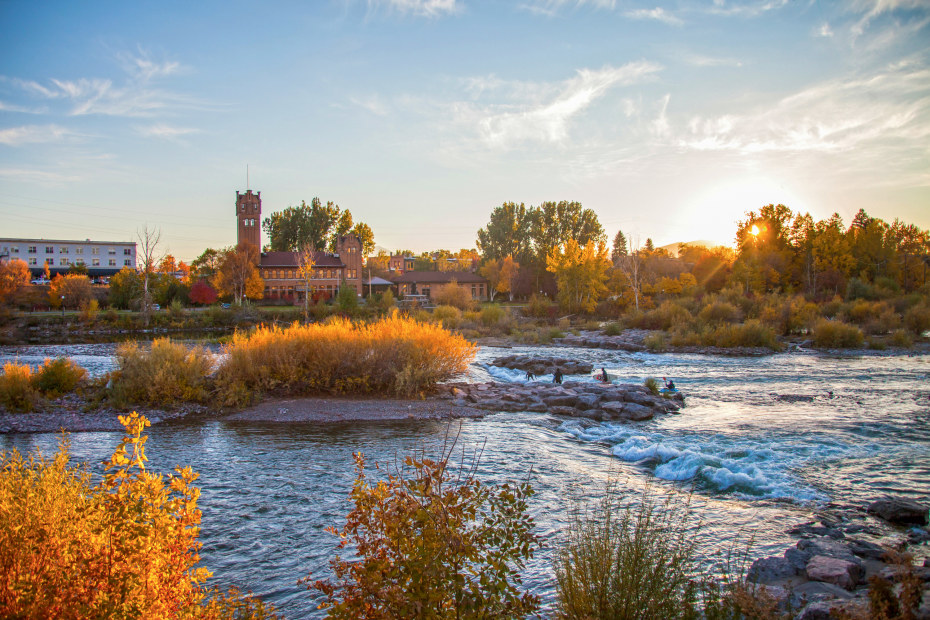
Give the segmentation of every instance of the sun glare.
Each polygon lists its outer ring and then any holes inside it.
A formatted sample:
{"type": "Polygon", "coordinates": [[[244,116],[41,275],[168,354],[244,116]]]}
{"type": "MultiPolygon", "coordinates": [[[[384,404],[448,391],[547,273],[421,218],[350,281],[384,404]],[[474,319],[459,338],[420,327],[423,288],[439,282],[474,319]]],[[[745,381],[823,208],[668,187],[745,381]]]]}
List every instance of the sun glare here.
{"type": "Polygon", "coordinates": [[[753,224],[750,230],[750,233],[754,236],[758,236],[758,235],[760,231],[758,226],[754,224],[753,224]]]}

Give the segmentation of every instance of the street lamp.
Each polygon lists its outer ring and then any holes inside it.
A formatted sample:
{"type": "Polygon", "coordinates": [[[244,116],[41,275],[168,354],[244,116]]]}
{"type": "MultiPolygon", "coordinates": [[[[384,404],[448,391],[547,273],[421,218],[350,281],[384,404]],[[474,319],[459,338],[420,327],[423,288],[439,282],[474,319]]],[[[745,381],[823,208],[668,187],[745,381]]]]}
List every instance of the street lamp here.
{"type": "Polygon", "coordinates": [[[65,295],[61,295],[61,313],[63,317],[64,315],[64,307],[65,295]]]}

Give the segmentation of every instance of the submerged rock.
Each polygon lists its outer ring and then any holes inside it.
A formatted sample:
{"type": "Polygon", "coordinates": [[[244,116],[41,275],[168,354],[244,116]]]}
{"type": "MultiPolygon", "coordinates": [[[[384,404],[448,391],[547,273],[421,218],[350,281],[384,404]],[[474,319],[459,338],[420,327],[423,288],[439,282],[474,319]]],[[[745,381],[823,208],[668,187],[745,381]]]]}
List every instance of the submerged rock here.
{"type": "Polygon", "coordinates": [[[867,507],[867,512],[880,517],[886,521],[897,524],[906,524],[927,525],[930,506],[903,498],[892,498],[875,501],[867,507]]]}

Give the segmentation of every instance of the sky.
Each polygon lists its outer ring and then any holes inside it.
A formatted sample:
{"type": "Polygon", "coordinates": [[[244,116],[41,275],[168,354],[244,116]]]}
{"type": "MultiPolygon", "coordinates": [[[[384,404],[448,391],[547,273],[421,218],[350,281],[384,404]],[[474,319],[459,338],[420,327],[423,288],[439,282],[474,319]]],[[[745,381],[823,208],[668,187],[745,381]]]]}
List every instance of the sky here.
{"type": "Polygon", "coordinates": [[[476,232],[501,203],[575,200],[595,211],[611,239],[618,229],[640,244],[650,237],[656,245],[701,239],[732,245],[737,220],[768,203],[781,203],[822,220],[837,211],[847,224],[857,210],[930,228],[930,3],[926,0],[849,0],[841,2],[770,0],[649,1],[595,0],[320,0],[312,2],[124,2],[0,1],[0,237],[132,241],[146,227],[159,230],[165,250],[188,262],[204,250],[235,244],[235,191],[261,191],[263,216],[313,198],[334,202],[371,226],[381,248],[420,250],[475,248],[476,232]]]}

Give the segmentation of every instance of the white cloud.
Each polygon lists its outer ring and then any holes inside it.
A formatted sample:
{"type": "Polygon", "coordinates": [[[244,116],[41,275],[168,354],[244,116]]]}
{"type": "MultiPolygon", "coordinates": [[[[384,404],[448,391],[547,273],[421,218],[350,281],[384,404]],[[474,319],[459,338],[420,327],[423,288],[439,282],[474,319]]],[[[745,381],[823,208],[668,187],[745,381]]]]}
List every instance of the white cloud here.
{"type": "Polygon", "coordinates": [[[834,34],[828,22],[824,22],[820,27],[817,32],[817,36],[822,37],[829,38],[833,38],[834,34]]]}
{"type": "Polygon", "coordinates": [[[138,54],[122,53],[117,54],[117,58],[122,64],[125,70],[136,79],[143,82],[147,82],[156,77],[164,77],[178,73],[181,69],[180,62],[172,61],[157,62],[151,58],[150,53],[140,48],[138,54]]]}
{"type": "Polygon", "coordinates": [[[138,133],[146,137],[150,137],[166,139],[176,139],[193,134],[200,133],[200,129],[192,128],[178,127],[162,124],[148,126],[140,126],[135,128],[138,133]]]}
{"type": "MultiPolygon", "coordinates": [[[[603,96],[611,88],[640,82],[661,69],[658,64],[641,61],[618,67],[608,67],[598,70],[583,69],[578,71],[576,77],[557,84],[534,85],[525,83],[515,83],[511,95],[518,92],[519,98],[513,97],[510,103],[501,103],[482,107],[464,103],[454,104],[454,112],[460,122],[477,127],[481,140],[487,145],[497,148],[507,149],[525,141],[562,142],[568,137],[569,122],[580,114],[593,102],[603,96]],[[523,96],[534,91],[537,99],[525,104],[523,96]],[[555,95],[544,95],[551,92],[555,95]]],[[[493,86],[499,90],[502,85],[494,81],[493,86]]]]}
{"type": "Polygon", "coordinates": [[[38,182],[49,183],[74,182],[80,180],[80,177],[75,175],[66,175],[58,173],[32,169],[20,168],[0,168],[0,177],[11,177],[19,181],[25,180],[40,181],[38,182]]]}
{"type": "Polygon", "coordinates": [[[788,0],[770,0],[743,2],[727,2],[724,0],[715,0],[713,6],[705,10],[711,14],[726,16],[736,16],[755,17],[783,7],[788,4],[788,0]]]}
{"type": "Polygon", "coordinates": [[[24,144],[58,142],[76,135],[69,130],[57,125],[28,125],[0,130],[0,144],[4,144],[10,146],[18,146],[24,144]]]}
{"type": "Polygon", "coordinates": [[[731,58],[712,57],[695,54],[688,54],[683,57],[684,62],[693,66],[704,67],[711,67],[722,66],[739,67],[743,67],[743,62],[737,59],[731,58]]]}
{"type": "Polygon", "coordinates": [[[903,63],[873,75],[844,80],[832,80],[784,98],[773,106],[742,114],[729,114],[716,117],[691,119],[685,134],[678,140],[681,146],[699,150],[733,151],[745,154],[767,152],[848,152],[868,144],[874,150],[883,146],[924,144],[930,137],[930,70],[903,63]]]}
{"type": "Polygon", "coordinates": [[[852,31],[854,36],[862,35],[868,27],[871,21],[882,14],[894,12],[902,9],[906,10],[917,9],[927,10],[928,6],[926,0],[859,0],[848,5],[852,12],[858,14],[862,15],[858,23],[853,26],[852,31]]]}
{"type": "Polygon", "coordinates": [[[674,26],[682,26],[684,21],[660,7],[652,9],[639,9],[626,12],[625,16],[634,19],[646,19],[659,21],[674,26]]]}
{"type": "Polygon", "coordinates": [[[650,129],[655,136],[659,138],[663,138],[670,134],[670,126],[667,115],[667,111],[670,100],[670,94],[666,94],[661,100],[659,105],[660,107],[659,112],[655,120],[653,121],[650,129]]]}
{"type": "Polygon", "coordinates": [[[386,116],[388,113],[388,107],[376,96],[369,96],[371,97],[364,98],[350,97],[349,99],[350,103],[378,116],[386,116]]]}
{"type": "Polygon", "coordinates": [[[43,114],[49,110],[45,107],[33,108],[11,104],[1,101],[0,102],[0,111],[33,114],[43,114]]]}
{"type": "Polygon", "coordinates": [[[460,11],[461,7],[456,0],[368,0],[369,7],[376,8],[382,7],[395,12],[423,17],[439,17],[454,14],[460,11]]]}

